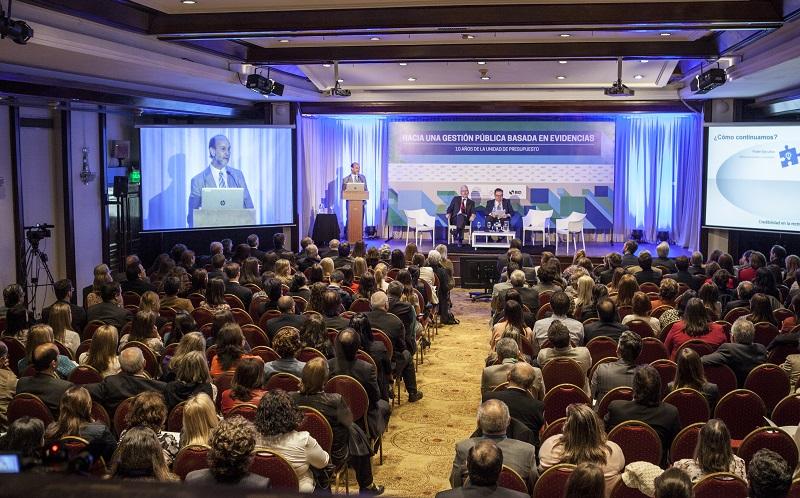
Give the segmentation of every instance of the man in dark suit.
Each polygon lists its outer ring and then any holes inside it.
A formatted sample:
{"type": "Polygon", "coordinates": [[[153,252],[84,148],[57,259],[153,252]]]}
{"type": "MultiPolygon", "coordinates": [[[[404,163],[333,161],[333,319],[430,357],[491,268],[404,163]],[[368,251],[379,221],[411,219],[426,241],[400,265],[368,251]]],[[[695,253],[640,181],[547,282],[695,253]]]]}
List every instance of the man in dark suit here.
{"type": "Polygon", "coordinates": [[[225,285],[225,293],[234,295],[242,301],[245,310],[248,310],[252,299],[252,291],[239,283],[240,273],[240,264],[231,262],[224,266],[224,272],[227,278],[225,285]]]}
{"type": "Polygon", "coordinates": [[[696,251],[691,255],[690,267],[688,268],[688,272],[693,275],[699,275],[703,276],[705,274],[705,270],[703,264],[704,261],[702,252],[696,251]]]}
{"type": "Polygon", "coordinates": [[[616,425],[629,420],[641,421],[647,424],[656,431],[661,441],[662,451],[661,460],[662,468],[666,461],[667,453],[674,438],[681,429],[677,408],[670,404],[661,402],[661,381],[657,370],[649,365],[642,365],[636,371],[632,382],[633,396],[633,401],[617,400],[613,401],[609,404],[608,411],[604,418],[606,430],[610,432],[616,425]]]}
{"type": "Polygon", "coordinates": [[[528,307],[530,313],[535,316],[539,308],[538,292],[534,289],[527,286],[525,274],[522,270],[515,270],[510,274],[509,281],[512,287],[501,291],[498,295],[498,309],[503,309],[505,304],[507,293],[512,290],[516,290],[519,294],[521,303],[528,307]]]}
{"type": "Polygon", "coordinates": [[[247,243],[251,249],[251,256],[263,261],[264,257],[266,253],[259,249],[260,240],[257,234],[250,234],[247,238],[247,243]]]}
{"type": "Polygon", "coordinates": [[[305,250],[304,255],[297,260],[298,271],[302,272],[316,264],[319,264],[321,260],[318,253],[318,247],[313,243],[306,246],[305,250]]]}
{"type": "Polygon", "coordinates": [[[617,341],[624,331],[628,330],[627,326],[621,324],[617,319],[616,304],[608,298],[602,298],[597,305],[598,321],[585,325],[584,330],[584,345],[596,337],[605,336],[617,341]]]}
{"type": "Polygon", "coordinates": [[[697,291],[704,280],[703,274],[695,275],[690,272],[689,259],[685,256],[678,256],[674,261],[677,272],[666,275],[666,277],[675,280],[676,282],[685,284],[692,290],[697,291]]]}
{"type": "Polygon", "coordinates": [[[387,288],[388,303],[389,307],[388,311],[398,317],[403,323],[405,333],[404,335],[406,344],[406,348],[410,350],[412,354],[416,352],[416,313],[414,307],[410,304],[401,300],[403,289],[403,284],[398,281],[392,281],[387,288]]]}
{"type": "Polygon", "coordinates": [[[219,253],[215,254],[211,257],[211,270],[207,274],[209,281],[215,278],[219,278],[223,280],[228,280],[223,269],[226,263],[226,259],[223,253],[219,253]]]}
{"type": "Polygon", "coordinates": [[[241,170],[229,167],[231,148],[229,140],[223,135],[216,135],[210,139],[208,147],[211,162],[209,166],[191,179],[191,192],[189,197],[187,222],[189,227],[193,227],[193,216],[194,210],[202,206],[202,188],[240,188],[244,189],[243,208],[252,209],[254,205],[241,170]]]}
{"type": "Polygon", "coordinates": [[[736,375],[738,388],[742,388],[749,373],[757,366],[765,363],[767,359],[767,349],[764,345],[753,342],[755,331],[754,324],[742,317],[734,322],[731,331],[732,342],[722,344],[715,352],[702,357],[703,366],[711,366],[726,365],[732,369],[736,375]]]}
{"type": "Polygon", "coordinates": [[[346,188],[346,184],[357,183],[364,184],[364,190],[368,192],[365,175],[360,174],[360,164],[357,162],[353,162],[350,167],[351,167],[351,174],[344,177],[342,181],[341,188],[342,193],[346,188]]]}
{"type": "Polygon", "coordinates": [[[206,266],[211,264],[212,257],[216,254],[223,254],[223,247],[220,241],[214,241],[210,243],[209,250],[209,254],[205,255],[201,255],[197,257],[196,262],[198,268],[205,268],[206,266]]]}
{"type": "Polygon", "coordinates": [[[393,343],[393,360],[395,364],[395,371],[402,376],[409,395],[409,402],[415,402],[422,398],[423,393],[417,389],[416,375],[411,352],[408,348],[406,342],[405,327],[399,318],[388,313],[389,306],[388,297],[384,292],[374,292],[370,299],[372,310],[366,314],[373,329],[378,329],[386,333],[393,343]]]}
{"type": "Polygon", "coordinates": [[[486,209],[486,219],[487,225],[496,223],[498,221],[502,222],[510,220],[514,213],[510,200],[502,198],[504,191],[500,188],[496,188],[494,192],[494,199],[487,202],[486,209]]]}
{"type": "Polygon", "coordinates": [[[467,463],[468,451],[480,441],[485,440],[492,440],[502,451],[502,464],[509,467],[518,473],[531,489],[538,478],[538,473],[536,463],[536,450],[534,446],[528,443],[506,437],[508,428],[511,421],[509,410],[505,403],[496,399],[491,399],[482,403],[478,410],[478,426],[483,436],[470,438],[456,443],[456,452],[450,477],[451,486],[455,488],[463,486],[464,478],[468,476],[467,463]]]}
{"type": "Polygon", "coordinates": [[[674,260],[671,258],[669,258],[669,252],[670,248],[668,243],[665,240],[657,245],[656,249],[658,257],[653,260],[653,265],[657,267],[661,266],[666,268],[668,273],[673,273],[677,271],[674,260]]]}
{"type": "Polygon", "coordinates": [[[144,268],[138,263],[127,264],[125,271],[126,280],[120,283],[122,292],[133,292],[140,295],[148,291],[155,291],[158,289],[154,285],[146,281],[141,277],[145,276],[144,268]]]}
{"type": "Polygon", "coordinates": [[[621,266],[625,268],[639,265],[638,260],[634,253],[638,250],[638,243],[634,240],[629,240],[624,243],[623,248],[623,253],[621,261],[621,266]]]}
{"type": "Polygon", "coordinates": [[[437,498],[527,498],[528,494],[497,486],[498,481],[504,462],[504,454],[496,442],[490,439],[481,439],[468,449],[466,464],[468,480],[461,486],[435,494],[437,498]]]}
{"type": "Polygon", "coordinates": [[[329,289],[324,292],[322,297],[324,312],[323,312],[325,324],[327,328],[333,328],[340,331],[349,326],[349,321],[341,316],[340,317],[341,298],[339,293],[333,289],[329,289]]]}
{"type": "Polygon", "coordinates": [[[337,269],[341,268],[344,266],[350,266],[352,269],[353,262],[353,258],[350,257],[351,248],[349,242],[341,242],[338,247],[338,254],[334,259],[333,257],[334,267],[337,269]]]}
{"type": "Polygon", "coordinates": [[[330,282],[327,289],[337,292],[339,295],[342,306],[348,311],[353,301],[353,296],[342,288],[342,284],[344,280],[344,273],[340,270],[335,270],[330,277],[330,282]]]}
{"type": "Polygon", "coordinates": [[[606,263],[607,269],[601,272],[599,276],[599,283],[606,285],[612,282],[614,271],[622,265],[622,257],[619,253],[613,252],[607,255],[605,259],[606,263]]]}
{"type": "Polygon", "coordinates": [[[755,292],[754,286],[751,281],[742,281],[737,286],[736,292],[737,298],[727,302],[723,308],[722,313],[722,318],[731,310],[738,307],[750,308],[750,300],[753,296],[755,292]]]}
{"type": "Polygon", "coordinates": [[[117,303],[117,298],[121,293],[119,284],[115,282],[111,282],[102,284],[100,291],[100,295],[103,301],[89,308],[87,314],[87,321],[101,321],[105,323],[116,327],[120,332],[125,324],[131,317],[128,311],[117,303]]]}
{"type": "Polygon", "coordinates": [[[277,305],[281,315],[277,317],[270,319],[266,322],[266,333],[271,342],[277,331],[286,326],[294,327],[299,330],[306,321],[306,317],[302,315],[298,315],[294,313],[295,306],[294,301],[291,296],[281,296],[278,300],[277,305]]]}
{"type": "MultiPolygon", "coordinates": [[[[73,330],[78,332],[82,331],[87,323],[87,319],[86,310],[81,306],[76,305],[71,302],[73,297],[74,289],[73,285],[70,279],[62,279],[54,283],[54,292],[57,302],[63,302],[69,305],[71,310],[72,320],[71,325],[73,330]]],[[[48,323],[51,306],[42,309],[42,323],[48,323]]]]}
{"type": "Polygon", "coordinates": [[[516,362],[511,368],[507,376],[508,385],[505,390],[484,392],[482,402],[491,399],[497,399],[504,402],[508,407],[511,417],[521,422],[532,431],[534,445],[539,448],[539,431],[544,424],[543,414],[544,406],[542,401],[535,398],[534,383],[536,379],[536,373],[533,367],[526,362],[516,362]]]}
{"type": "Polygon", "coordinates": [[[454,231],[454,238],[459,246],[463,244],[463,231],[465,226],[473,221],[475,217],[475,203],[469,197],[469,189],[465,184],[460,187],[460,195],[453,198],[446,212],[449,224],[456,227],[454,231]]]}
{"type": "Polygon", "coordinates": [[[293,253],[285,248],[285,236],[282,232],[278,232],[273,235],[273,249],[267,252],[266,254],[273,254],[277,255],[278,259],[283,258],[292,261],[294,257],[293,253]]]}
{"type": "Polygon", "coordinates": [[[119,356],[121,370],[119,374],[107,376],[99,383],[89,384],[85,386],[93,398],[107,409],[109,413],[114,413],[119,404],[126,399],[145,391],[152,391],[163,392],[166,386],[164,382],[152,379],[144,372],[145,360],[141,350],[134,347],[123,349],[119,356]]]}
{"type": "Polygon", "coordinates": [[[56,372],[59,353],[55,344],[47,343],[36,347],[33,354],[33,366],[37,373],[33,376],[23,376],[17,381],[16,394],[32,394],[36,396],[50,409],[54,418],[58,418],[60,406],[60,401],[65,391],[74,385],[73,383],[59,378],[56,372]]]}
{"type": "Polygon", "coordinates": [[[596,369],[590,383],[591,397],[599,402],[608,392],[617,387],[632,387],[634,374],[637,366],[636,361],[642,349],[642,341],[639,335],[630,331],[624,331],[619,339],[617,350],[618,361],[600,364],[596,369]]]}
{"type": "Polygon", "coordinates": [[[643,250],[638,257],[638,266],[642,269],[634,274],[639,285],[647,282],[659,285],[661,281],[662,277],[661,271],[652,268],[652,255],[647,251],[643,250]]]}

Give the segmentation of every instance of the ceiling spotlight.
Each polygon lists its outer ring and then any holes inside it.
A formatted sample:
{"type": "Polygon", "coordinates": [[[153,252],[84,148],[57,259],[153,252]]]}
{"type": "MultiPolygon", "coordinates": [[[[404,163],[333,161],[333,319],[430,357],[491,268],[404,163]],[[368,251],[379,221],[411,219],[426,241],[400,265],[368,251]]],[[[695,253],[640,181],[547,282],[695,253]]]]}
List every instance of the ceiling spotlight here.
{"type": "Polygon", "coordinates": [[[418,79],[412,76],[410,77],[409,77],[406,79],[410,82],[414,82],[418,79]]]}
{"type": "Polygon", "coordinates": [[[558,63],[561,64],[566,64],[569,62],[565,60],[559,60],[558,63]]]}
{"type": "Polygon", "coordinates": [[[566,76],[562,75],[558,75],[557,77],[556,75],[556,79],[561,80],[565,80],[566,78],[566,76]]]}
{"type": "Polygon", "coordinates": [[[400,62],[399,65],[402,66],[407,66],[407,63],[405,62],[400,62]]]}
{"type": "Polygon", "coordinates": [[[648,60],[644,59],[639,61],[642,63],[647,63],[650,61],[648,60]]]}
{"type": "Polygon", "coordinates": [[[667,32],[664,32],[660,33],[660,36],[664,37],[668,37],[671,36],[671,33],[667,32]]]}
{"type": "Polygon", "coordinates": [[[488,70],[486,69],[483,69],[479,70],[480,75],[480,79],[486,81],[490,80],[491,78],[488,74],[488,70]]]}
{"type": "Polygon", "coordinates": [[[280,38],[279,43],[289,43],[289,39],[281,39],[280,38]]]}
{"type": "Polygon", "coordinates": [[[380,37],[374,36],[372,37],[370,37],[370,41],[380,41],[381,39],[380,37]]]}
{"type": "Polygon", "coordinates": [[[636,74],[635,76],[634,74],[634,79],[639,80],[643,79],[645,77],[641,74],[636,74]]]}
{"type": "Polygon", "coordinates": [[[571,34],[567,33],[563,33],[559,35],[562,38],[568,38],[572,36],[571,34]]]}
{"type": "Polygon", "coordinates": [[[331,66],[331,64],[327,63],[323,64],[323,67],[328,68],[332,67],[331,66]]]}
{"type": "Polygon", "coordinates": [[[197,1],[195,0],[180,0],[180,3],[186,5],[193,5],[197,3],[197,1]]]}
{"type": "Polygon", "coordinates": [[[484,61],[478,61],[477,64],[480,65],[486,65],[486,62],[484,61]]]}
{"type": "Polygon", "coordinates": [[[462,39],[474,39],[475,37],[474,35],[470,34],[462,34],[462,39]]]}

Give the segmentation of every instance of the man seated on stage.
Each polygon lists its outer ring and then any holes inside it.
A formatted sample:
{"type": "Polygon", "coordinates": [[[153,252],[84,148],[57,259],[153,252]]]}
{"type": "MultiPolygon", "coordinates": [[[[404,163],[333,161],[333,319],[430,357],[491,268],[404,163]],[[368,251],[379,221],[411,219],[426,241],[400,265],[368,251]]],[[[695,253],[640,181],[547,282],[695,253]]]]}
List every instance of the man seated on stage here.
{"type": "Polygon", "coordinates": [[[496,188],[494,192],[494,199],[487,202],[486,209],[486,218],[487,228],[497,222],[511,221],[510,220],[514,213],[510,200],[502,198],[504,191],[500,188],[496,188]]]}
{"type": "Polygon", "coordinates": [[[463,231],[465,226],[473,221],[475,217],[475,203],[469,197],[469,189],[465,184],[460,187],[460,195],[453,198],[446,212],[450,225],[455,226],[454,235],[454,239],[460,247],[463,243],[463,231]]]}

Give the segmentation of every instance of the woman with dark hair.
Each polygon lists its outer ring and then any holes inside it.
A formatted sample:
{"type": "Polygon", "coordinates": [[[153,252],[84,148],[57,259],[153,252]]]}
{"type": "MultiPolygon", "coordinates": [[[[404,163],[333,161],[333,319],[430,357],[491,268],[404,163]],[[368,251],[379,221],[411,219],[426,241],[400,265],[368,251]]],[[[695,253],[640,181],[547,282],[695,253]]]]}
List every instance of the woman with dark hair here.
{"type": "Polygon", "coordinates": [[[314,264],[311,268],[309,278],[309,283],[312,284],[319,283],[324,281],[324,270],[320,263],[314,264]]]}
{"type": "Polygon", "coordinates": [[[314,311],[318,313],[324,313],[325,308],[324,301],[324,296],[327,289],[327,285],[321,282],[317,282],[310,286],[310,298],[305,311],[314,311]]]}
{"type": "Polygon", "coordinates": [[[650,298],[644,292],[638,291],[634,293],[632,301],[632,313],[624,317],[621,322],[624,326],[632,320],[638,320],[643,321],[649,325],[653,332],[654,336],[657,336],[660,331],[660,324],[659,320],[649,315],[652,310],[652,306],[650,298]]]}
{"type": "Polygon", "coordinates": [[[677,369],[674,381],[668,383],[667,388],[668,393],[676,389],[687,388],[691,388],[703,394],[709,406],[710,413],[713,413],[719,396],[718,385],[708,382],[705,376],[702,362],[698,353],[690,348],[684,348],[677,357],[677,369]]]}
{"type": "Polygon", "coordinates": [[[754,292],[765,294],[774,298],[780,303],[781,295],[776,283],[773,273],[767,267],[761,267],[756,270],[755,278],[753,282],[754,284],[754,292]]]}
{"type": "Polygon", "coordinates": [[[635,277],[630,274],[625,274],[620,278],[617,289],[616,302],[617,306],[632,306],[634,294],[639,291],[639,285],[635,277]]]}
{"type": "Polygon", "coordinates": [[[165,347],[163,343],[156,327],[156,322],[157,314],[146,311],[139,311],[134,316],[131,325],[130,333],[123,335],[120,339],[119,351],[122,351],[123,347],[129,342],[137,341],[146,345],[157,355],[163,354],[165,347]]]}
{"type": "Polygon", "coordinates": [[[230,307],[225,300],[225,284],[223,279],[219,278],[213,278],[208,282],[205,294],[205,300],[200,305],[200,307],[208,309],[214,313],[225,310],[230,310],[230,307]]]}
{"type": "Polygon", "coordinates": [[[187,474],[185,482],[192,485],[211,485],[215,484],[228,485],[264,491],[269,487],[269,479],[249,471],[256,442],[256,434],[253,425],[242,417],[238,416],[228,419],[223,419],[211,433],[208,443],[209,447],[208,456],[209,468],[193,471],[187,474]]]}
{"type": "Polygon", "coordinates": [[[333,358],[334,354],[333,346],[328,338],[326,325],[323,318],[319,315],[315,314],[310,314],[299,329],[300,336],[300,340],[303,346],[316,349],[324,354],[328,358],[333,358]]]}
{"type": "Polygon", "coordinates": [[[693,458],[679,460],[672,465],[686,473],[694,484],[706,475],[719,472],[729,472],[746,481],[747,479],[744,460],[734,454],[731,448],[731,439],[730,434],[724,422],[718,419],[711,419],[700,430],[695,449],[693,458]]]}
{"type": "Polygon", "coordinates": [[[375,277],[375,273],[371,270],[368,270],[363,273],[359,282],[358,291],[356,295],[357,298],[361,298],[369,300],[371,296],[377,289],[377,285],[375,277]]]}
{"type": "Polygon", "coordinates": [[[261,288],[262,284],[260,274],[260,263],[258,259],[254,257],[247,257],[244,261],[241,267],[241,273],[239,283],[242,285],[249,284],[253,284],[261,288]]]}
{"type": "Polygon", "coordinates": [[[775,318],[774,315],[769,297],[762,293],[755,293],[750,300],[750,314],[746,315],[746,319],[754,323],[767,322],[780,328],[780,325],[775,318]]]}
{"type": "Polygon", "coordinates": [[[722,253],[717,261],[720,266],[720,268],[728,272],[732,279],[736,273],[734,265],[734,261],[731,255],[727,253],[722,253]]]}
{"type": "Polygon", "coordinates": [[[351,319],[348,327],[352,329],[359,335],[361,348],[371,357],[375,364],[377,369],[377,379],[381,394],[381,398],[388,400],[391,381],[391,360],[388,355],[388,351],[383,342],[374,339],[369,319],[365,313],[357,313],[351,319]]]}
{"type": "Polygon", "coordinates": [[[263,280],[262,287],[267,298],[267,301],[260,303],[254,311],[253,320],[257,322],[266,311],[273,310],[278,310],[278,300],[283,294],[283,283],[278,278],[268,278],[268,274],[263,274],[263,280]]]}
{"type": "Polygon", "coordinates": [[[282,372],[289,373],[298,377],[300,376],[305,363],[298,360],[297,356],[303,347],[297,329],[290,327],[283,327],[277,331],[273,341],[273,347],[280,357],[280,359],[271,361],[266,363],[264,371],[264,380],[266,383],[273,374],[282,372]]]}
{"type": "Polygon", "coordinates": [[[731,273],[724,269],[720,269],[715,272],[711,279],[706,282],[712,283],[717,287],[723,307],[734,295],[735,291],[734,291],[736,283],[731,273]]]}
{"type": "Polygon", "coordinates": [[[299,492],[304,493],[311,493],[316,488],[311,468],[322,469],[326,467],[331,459],[329,455],[308,432],[297,430],[304,417],[287,393],[282,390],[278,389],[267,393],[261,398],[255,417],[254,424],[257,431],[257,446],[266,448],[280,454],[292,465],[299,480],[299,492]]]}
{"type": "Polygon", "coordinates": [[[717,263],[720,257],[723,253],[724,252],[718,249],[715,249],[710,253],[706,262],[706,266],[711,264],[713,263],[717,263]]]}
{"type": "Polygon", "coordinates": [[[127,415],[127,421],[129,429],[124,430],[120,435],[120,447],[127,433],[135,429],[147,428],[153,432],[160,446],[167,468],[171,467],[173,461],[179,450],[178,440],[170,433],[163,430],[167,418],[168,410],[161,393],[154,391],[144,391],[134,397],[127,415]]]}
{"type": "Polygon", "coordinates": [[[191,294],[201,294],[205,295],[206,290],[208,283],[208,272],[204,269],[196,269],[192,272],[191,277],[190,288],[185,294],[187,296],[191,294]]]}
{"type": "Polygon", "coordinates": [[[722,325],[708,321],[708,311],[701,299],[695,297],[688,300],[681,320],[672,326],[664,342],[671,359],[674,361],[677,351],[682,344],[690,340],[696,339],[704,342],[715,348],[728,341],[722,325]]]}
{"type": "Polygon", "coordinates": [[[240,359],[247,357],[255,357],[245,354],[245,340],[243,334],[239,325],[235,323],[227,323],[221,327],[216,337],[216,341],[217,353],[212,360],[210,372],[213,378],[226,372],[234,372],[240,359]]]}
{"type": "Polygon", "coordinates": [[[416,244],[412,242],[406,245],[405,250],[404,257],[406,264],[412,264],[414,256],[418,253],[418,249],[416,244]]]}
{"type": "Polygon", "coordinates": [[[57,420],[53,422],[47,427],[44,437],[47,442],[57,441],[66,436],[74,436],[82,438],[88,441],[90,450],[95,458],[102,457],[109,462],[117,446],[117,441],[115,437],[105,425],[94,421],[91,415],[92,400],[88,391],[83,386],[73,386],[66,390],[62,396],[59,407],[59,415],[57,420]]]}
{"type": "Polygon", "coordinates": [[[380,261],[380,253],[377,247],[369,247],[366,252],[365,258],[368,268],[374,268],[380,261]]]}
{"type": "Polygon", "coordinates": [[[692,482],[687,474],[681,470],[673,467],[663,472],[660,476],[656,477],[654,482],[655,490],[654,498],[693,498],[693,491],[692,482]]]}
{"type": "Polygon", "coordinates": [[[406,259],[402,251],[398,249],[394,249],[391,253],[390,262],[390,269],[405,269],[407,265],[406,264],[406,259]]]}
{"type": "Polygon", "coordinates": [[[354,259],[358,257],[364,258],[366,254],[366,249],[365,244],[363,240],[358,240],[353,244],[351,252],[350,257],[354,259]]]}
{"type": "Polygon", "coordinates": [[[150,276],[151,285],[152,284],[158,288],[163,280],[170,274],[172,273],[176,266],[176,264],[174,260],[167,256],[165,259],[160,259],[157,270],[150,276]]]}
{"type": "Polygon", "coordinates": [[[320,358],[315,358],[305,364],[302,372],[300,391],[289,394],[296,405],[310,407],[320,412],[329,422],[333,431],[333,442],[330,456],[334,465],[338,466],[345,462],[354,468],[360,489],[359,494],[382,495],[383,487],[374,485],[370,457],[372,452],[369,439],[363,429],[354,423],[350,409],[340,394],[323,392],[323,388],[328,378],[328,363],[320,358]]]}
{"type": "Polygon", "coordinates": [[[7,337],[12,337],[18,340],[24,345],[26,344],[28,334],[29,320],[28,312],[26,308],[22,306],[15,306],[8,309],[6,313],[6,326],[4,331],[2,331],[2,336],[7,337]]]}
{"type": "Polygon", "coordinates": [[[594,464],[588,463],[581,463],[574,469],[566,483],[566,488],[564,498],[603,498],[605,495],[605,481],[603,472],[601,468],[594,464]]]}
{"type": "Polygon", "coordinates": [[[525,350],[522,345],[525,340],[530,347],[533,341],[533,334],[531,329],[525,324],[523,310],[522,306],[519,302],[511,300],[506,300],[504,311],[503,319],[494,325],[490,342],[490,346],[493,350],[498,340],[505,337],[509,337],[515,340],[519,346],[521,351],[525,350]]]}
{"type": "Polygon", "coordinates": [[[19,418],[9,425],[8,431],[0,439],[0,451],[7,451],[19,454],[21,466],[23,471],[36,467],[41,463],[41,451],[44,444],[44,437],[45,427],[42,420],[25,415],[19,418]]]}
{"type": "Polygon", "coordinates": [[[613,270],[611,282],[607,286],[609,289],[610,293],[614,293],[618,292],[619,283],[623,276],[627,274],[626,269],[619,267],[613,270]]]}
{"type": "Polygon", "coordinates": [[[166,333],[163,339],[164,345],[167,346],[174,343],[179,343],[182,337],[186,334],[198,331],[198,327],[196,322],[192,316],[184,311],[177,312],[174,320],[172,329],[166,333]]]}
{"type": "Polygon", "coordinates": [[[719,291],[717,286],[713,283],[704,283],[698,291],[697,297],[701,299],[708,312],[709,319],[714,320],[720,319],[722,307],[719,297],[719,291]]]}
{"type": "Polygon", "coordinates": [[[289,288],[289,295],[303,298],[306,302],[310,301],[311,295],[311,291],[307,284],[307,279],[303,272],[298,271],[293,276],[289,288]]]}
{"type": "Polygon", "coordinates": [[[236,368],[231,384],[231,388],[224,391],[221,397],[221,413],[225,414],[237,405],[246,403],[249,404],[258,405],[261,399],[266,392],[263,388],[263,371],[264,369],[263,362],[258,358],[247,357],[240,360],[236,368]]]}
{"type": "Polygon", "coordinates": [[[173,481],[177,481],[178,477],[171,473],[155,431],[147,426],[135,426],[123,432],[121,436],[118,450],[111,468],[112,478],[138,480],[173,481]]]}

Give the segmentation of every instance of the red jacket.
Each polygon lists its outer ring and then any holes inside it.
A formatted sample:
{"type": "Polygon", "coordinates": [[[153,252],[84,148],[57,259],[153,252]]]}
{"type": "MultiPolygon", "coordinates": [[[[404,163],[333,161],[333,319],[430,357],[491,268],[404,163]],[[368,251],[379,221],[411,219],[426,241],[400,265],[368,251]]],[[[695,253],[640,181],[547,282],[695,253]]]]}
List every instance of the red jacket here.
{"type": "Polygon", "coordinates": [[[682,320],[673,325],[665,340],[665,345],[672,361],[675,361],[675,355],[680,346],[687,341],[695,339],[700,340],[716,348],[728,341],[723,328],[720,324],[710,322],[708,332],[699,336],[690,336],[685,331],[685,322],[682,320]]]}

